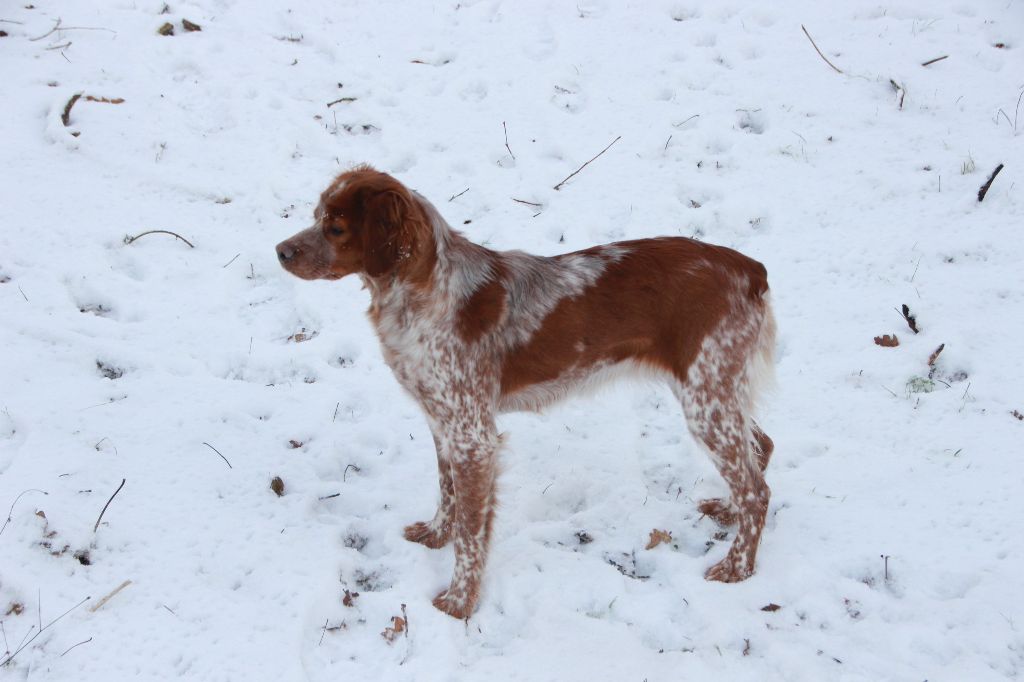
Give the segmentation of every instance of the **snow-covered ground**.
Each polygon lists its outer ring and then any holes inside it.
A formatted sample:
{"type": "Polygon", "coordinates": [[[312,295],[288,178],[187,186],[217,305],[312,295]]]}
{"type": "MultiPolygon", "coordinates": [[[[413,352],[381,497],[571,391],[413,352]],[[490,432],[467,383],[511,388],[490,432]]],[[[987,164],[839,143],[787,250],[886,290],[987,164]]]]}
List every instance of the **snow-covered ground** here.
{"type": "Polygon", "coordinates": [[[1024,393],[1024,207],[1021,2],[616,2],[266,2],[157,0],[21,1],[0,10],[0,420],[0,594],[4,658],[18,652],[0,674],[11,679],[396,680],[996,680],[1024,672],[1024,393]],[[738,248],[768,265],[780,330],[778,385],[760,420],[778,447],[767,474],[773,497],[756,576],[738,585],[707,583],[701,576],[732,541],[694,506],[726,489],[683,428],[680,408],[661,386],[618,386],[538,415],[509,415],[495,540],[479,612],[465,624],[433,610],[429,599],[447,583],[453,556],[403,541],[402,526],[430,516],[437,498],[433,445],[423,420],[382,363],[357,280],[309,283],[288,276],[276,263],[273,245],[310,223],[312,203],[335,172],[368,161],[432,198],[450,222],[489,247],[551,254],[623,238],[682,234],[738,248]],[[981,204],[976,193],[999,162],[1006,164],[981,204]],[[671,531],[673,542],[645,550],[652,529],[671,531]],[[552,186],[622,136],[558,192],[552,186]],[[381,635],[396,616],[409,627],[390,642],[381,635]],[[915,335],[897,310],[905,303],[918,318],[915,335]],[[872,342],[881,333],[899,336],[895,349],[872,342]],[[838,70],[817,55],[801,24],[838,70]]]}

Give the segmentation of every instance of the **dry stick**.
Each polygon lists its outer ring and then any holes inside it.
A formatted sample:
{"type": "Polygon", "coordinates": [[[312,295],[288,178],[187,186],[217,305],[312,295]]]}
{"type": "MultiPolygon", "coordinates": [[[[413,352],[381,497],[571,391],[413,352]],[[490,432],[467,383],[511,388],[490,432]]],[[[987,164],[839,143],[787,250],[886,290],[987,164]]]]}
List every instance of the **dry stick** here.
{"type": "Polygon", "coordinates": [[[130,236],[126,238],[125,242],[126,246],[131,244],[138,239],[145,235],[157,233],[169,234],[183,241],[192,248],[195,248],[193,244],[179,234],[171,231],[159,229],[160,230],[149,230],[133,237],[130,236]]]}
{"type": "Polygon", "coordinates": [[[215,448],[207,442],[203,442],[203,444],[210,448],[220,456],[231,469],[233,469],[233,467],[226,457],[215,448]]]}
{"type": "Polygon", "coordinates": [[[531,206],[538,207],[542,207],[543,204],[531,202],[511,197],[511,199],[515,202],[531,206]]]}
{"type": "Polygon", "coordinates": [[[343,472],[343,482],[347,482],[347,473],[350,468],[354,470],[358,474],[361,470],[361,468],[354,464],[349,463],[345,468],[343,472]]]}
{"type": "Polygon", "coordinates": [[[72,41],[68,41],[68,42],[44,48],[44,49],[49,51],[52,50],[62,50],[69,47],[73,44],[72,41]]]}
{"type": "Polygon", "coordinates": [[[677,128],[681,127],[687,123],[695,118],[700,117],[700,114],[694,114],[683,121],[679,123],[671,125],[677,128]]]}
{"type": "Polygon", "coordinates": [[[843,71],[830,62],[821,51],[818,47],[813,39],[805,27],[801,25],[802,30],[808,38],[814,48],[824,61],[832,68],[838,73],[843,74],[843,71]]]}
{"type": "Polygon", "coordinates": [[[38,41],[58,31],[73,30],[98,30],[110,32],[116,34],[117,32],[112,29],[104,27],[88,27],[66,26],[61,26],[61,19],[59,18],[55,21],[55,26],[48,32],[40,36],[33,38],[29,38],[29,41],[38,41]]]}
{"type": "Polygon", "coordinates": [[[16,651],[0,662],[0,666],[6,666],[13,660],[15,656],[28,646],[44,631],[49,628],[64,617],[90,599],[92,597],[86,597],[75,605],[53,620],[39,630],[29,639],[23,642],[16,651]]]}
{"type": "Polygon", "coordinates": [[[31,492],[37,492],[48,496],[48,492],[37,489],[28,489],[23,491],[16,497],[9,510],[8,516],[0,530],[1,535],[12,519],[13,508],[24,494],[31,492]]]}
{"type": "Polygon", "coordinates": [[[235,261],[240,255],[240,253],[238,253],[229,261],[224,265],[223,264],[222,268],[225,268],[235,261]]]}
{"type": "Polygon", "coordinates": [[[455,199],[469,191],[469,187],[466,188],[466,189],[461,192],[450,197],[448,201],[451,202],[455,199]]]}
{"type": "Polygon", "coordinates": [[[329,108],[336,104],[356,101],[358,99],[355,97],[343,97],[330,102],[325,105],[329,108]]]}
{"type": "Polygon", "coordinates": [[[133,583],[131,580],[126,580],[117,587],[92,607],[88,610],[92,613],[94,613],[107,603],[111,599],[126,587],[133,583]]]}
{"type": "Polygon", "coordinates": [[[508,141],[507,128],[506,123],[504,120],[502,124],[503,125],[505,140],[505,146],[507,150],[508,150],[514,161],[517,160],[509,145],[508,141]]]}
{"type": "Polygon", "coordinates": [[[59,656],[62,657],[75,648],[83,644],[91,642],[93,638],[91,636],[89,639],[85,640],[74,645],[70,647],[59,656]]]}
{"type": "Polygon", "coordinates": [[[901,309],[896,309],[899,314],[904,318],[910,328],[915,334],[919,334],[919,329],[917,326],[916,316],[911,313],[908,305],[902,303],[901,309]]]}
{"type": "Polygon", "coordinates": [[[621,135],[614,139],[611,143],[595,156],[586,162],[576,170],[556,185],[554,186],[554,190],[558,190],[570,179],[580,172],[588,165],[602,155],[621,138],[621,135]]]}
{"type": "Polygon", "coordinates": [[[977,201],[982,202],[997,175],[1004,167],[1001,162],[994,170],[989,178],[979,189],[977,201]]]}
{"type": "Polygon", "coordinates": [[[929,60],[921,64],[921,66],[926,67],[937,62],[947,59],[949,55],[945,55],[929,60]]]}
{"type": "Polygon", "coordinates": [[[82,95],[82,93],[75,93],[66,104],[61,118],[63,125],[67,128],[70,124],[70,114],[71,110],[74,105],[82,95]]]}
{"type": "Polygon", "coordinates": [[[126,480],[123,478],[121,483],[119,487],[115,491],[108,500],[104,506],[94,526],[94,533],[98,530],[98,526],[100,523],[103,516],[109,505],[117,494],[118,494],[125,484],[126,480]]]}
{"type": "Polygon", "coordinates": [[[115,98],[98,97],[90,95],[86,95],[84,98],[86,101],[102,103],[119,104],[124,103],[124,98],[117,97],[115,98]]]}

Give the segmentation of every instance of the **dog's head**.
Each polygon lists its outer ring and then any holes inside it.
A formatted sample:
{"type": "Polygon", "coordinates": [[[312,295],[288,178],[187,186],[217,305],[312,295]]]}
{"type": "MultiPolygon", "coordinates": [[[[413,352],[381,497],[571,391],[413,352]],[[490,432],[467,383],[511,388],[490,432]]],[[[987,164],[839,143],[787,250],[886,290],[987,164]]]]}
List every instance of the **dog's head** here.
{"type": "Polygon", "coordinates": [[[279,261],[286,270],[303,279],[338,279],[354,273],[376,278],[409,272],[432,241],[429,222],[422,206],[405,186],[390,176],[367,166],[361,166],[339,175],[323,193],[315,210],[313,226],[278,244],[276,248],[279,261]]]}

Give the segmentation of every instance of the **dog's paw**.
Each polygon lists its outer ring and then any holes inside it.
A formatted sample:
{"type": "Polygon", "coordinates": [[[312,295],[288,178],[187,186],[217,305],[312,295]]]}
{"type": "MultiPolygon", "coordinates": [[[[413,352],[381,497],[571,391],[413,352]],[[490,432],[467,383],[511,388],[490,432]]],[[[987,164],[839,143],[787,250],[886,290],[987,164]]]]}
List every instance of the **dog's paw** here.
{"type": "Polygon", "coordinates": [[[729,526],[735,524],[738,518],[737,512],[729,500],[718,498],[702,500],[698,505],[698,510],[703,514],[714,520],[718,524],[724,526],[729,526]]]}
{"type": "Polygon", "coordinates": [[[436,549],[443,547],[450,541],[450,525],[444,524],[439,527],[430,522],[418,522],[407,526],[404,530],[404,537],[409,541],[422,544],[429,548],[436,549]]]}
{"type": "Polygon", "coordinates": [[[706,571],[704,576],[706,580],[733,583],[743,581],[752,575],[753,571],[743,559],[736,559],[731,551],[723,560],[712,566],[706,571]]]}
{"type": "Polygon", "coordinates": [[[456,595],[450,589],[442,592],[433,599],[432,604],[439,610],[455,618],[464,620],[469,618],[475,610],[475,603],[471,602],[465,595],[456,595]]]}

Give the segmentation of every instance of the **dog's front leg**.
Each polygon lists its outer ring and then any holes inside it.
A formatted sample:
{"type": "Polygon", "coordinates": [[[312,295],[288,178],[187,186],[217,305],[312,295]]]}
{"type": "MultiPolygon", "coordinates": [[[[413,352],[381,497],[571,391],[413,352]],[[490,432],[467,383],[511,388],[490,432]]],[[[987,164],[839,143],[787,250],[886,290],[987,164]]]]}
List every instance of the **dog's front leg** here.
{"type": "Polygon", "coordinates": [[[417,522],[408,526],[404,530],[404,536],[407,540],[419,543],[434,549],[442,547],[448,543],[450,539],[455,510],[454,483],[449,455],[444,450],[441,440],[436,433],[436,429],[432,428],[433,438],[437,455],[438,475],[440,487],[440,501],[436,512],[432,520],[428,522],[417,522]]]}
{"type": "Polygon", "coordinates": [[[491,414],[470,416],[464,413],[459,416],[457,424],[445,424],[444,434],[440,434],[441,446],[449,459],[454,487],[454,521],[452,529],[456,559],[451,585],[432,601],[438,609],[456,618],[468,618],[476,608],[488,550],[495,505],[496,459],[500,440],[491,414]]]}

